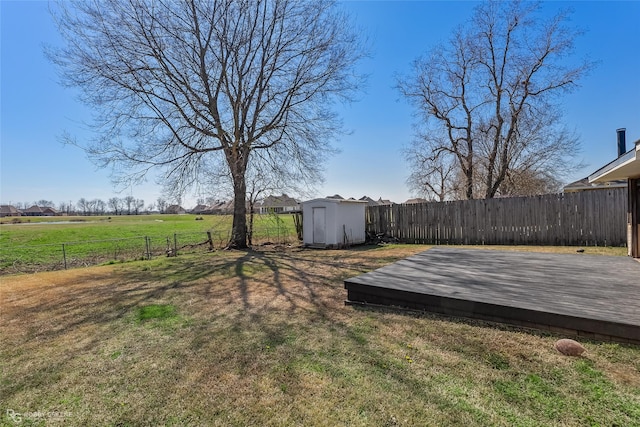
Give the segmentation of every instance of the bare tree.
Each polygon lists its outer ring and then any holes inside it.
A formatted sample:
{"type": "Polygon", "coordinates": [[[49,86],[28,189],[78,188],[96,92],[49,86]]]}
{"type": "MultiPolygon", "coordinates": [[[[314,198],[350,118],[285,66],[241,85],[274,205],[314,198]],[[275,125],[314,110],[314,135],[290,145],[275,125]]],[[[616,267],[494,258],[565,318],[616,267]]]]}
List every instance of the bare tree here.
{"type": "Polygon", "coordinates": [[[127,215],[131,215],[135,204],[135,199],[133,196],[129,195],[130,196],[127,196],[122,199],[123,203],[123,207],[126,208],[126,213],[127,215]]]}
{"type": "Polygon", "coordinates": [[[253,152],[278,150],[290,152],[289,163],[299,168],[322,163],[323,154],[341,129],[341,124],[331,108],[335,99],[350,100],[360,81],[351,68],[363,54],[353,27],[331,1],[269,0],[173,1],[115,0],[101,2],[81,0],[71,4],[62,1],[54,14],[67,44],[63,49],[50,50],[49,55],[62,71],[64,83],[82,89],[82,100],[100,112],[96,127],[100,135],[89,148],[90,156],[101,165],[118,167],[121,179],[137,179],[156,166],[164,169],[163,179],[177,183],[176,188],[186,188],[200,180],[201,167],[219,156],[224,159],[233,182],[234,206],[231,246],[246,247],[246,172],[253,152]]]}
{"type": "Polygon", "coordinates": [[[168,205],[167,201],[163,198],[162,199],[161,197],[157,199],[156,203],[159,213],[165,213],[165,211],[168,205]]]}
{"type": "Polygon", "coordinates": [[[113,213],[115,215],[120,215],[121,213],[121,209],[122,203],[121,199],[120,199],[116,197],[113,197],[109,199],[107,203],[109,208],[113,213]]]}
{"type": "MultiPolygon", "coordinates": [[[[506,179],[517,171],[534,176],[561,176],[579,166],[572,158],[580,151],[577,138],[561,138],[568,134],[561,125],[556,102],[559,95],[575,88],[578,80],[592,67],[588,61],[581,61],[576,66],[567,65],[566,57],[572,52],[574,40],[580,33],[567,27],[568,14],[563,11],[546,21],[536,16],[541,6],[537,3],[519,1],[503,2],[489,1],[478,6],[470,23],[457,30],[449,43],[432,50],[430,55],[415,61],[412,76],[398,80],[398,88],[415,106],[424,122],[421,133],[425,147],[436,164],[455,162],[463,178],[464,197],[470,199],[478,196],[490,198],[499,194],[506,179]]],[[[442,176],[435,174],[429,185],[434,185],[442,176]]],[[[413,167],[422,167],[412,157],[413,167]]],[[[417,173],[424,176],[424,170],[417,173]]]]}
{"type": "Polygon", "coordinates": [[[104,214],[106,208],[106,204],[103,200],[99,199],[94,199],[92,202],[94,210],[95,215],[100,215],[104,214]]]}
{"type": "Polygon", "coordinates": [[[504,196],[529,196],[542,194],[557,193],[561,192],[563,184],[557,177],[546,175],[529,170],[510,170],[501,187],[500,193],[504,196]]]}
{"type": "Polygon", "coordinates": [[[405,150],[405,154],[411,165],[411,173],[407,180],[407,184],[412,191],[431,200],[442,201],[459,198],[458,196],[461,185],[455,162],[451,159],[444,156],[440,156],[436,155],[424,145],[422,140],[416,140],[415,143],[405,150]]]}
{"type": "Polygon", "coordinates": [[[144,200],[142,199],[135,199],[133,203],[134,203],[134,209],[135,215],[139,215],[142,211],[144,208],[144,200]]]}
{"type": "Polygon", "coordinates": [[[82,198],[78,200],[77,205],[78,209],[83,212],[81,213],[86,216],[90,211],[90,201],[84,198],[82,198]]]}
{"type": "Polygon", "coordinates": [[[36,205],[42,207],[53,207],[55,206],[54,202],[49,200],[42,199],[34,203],[36,205]]]}

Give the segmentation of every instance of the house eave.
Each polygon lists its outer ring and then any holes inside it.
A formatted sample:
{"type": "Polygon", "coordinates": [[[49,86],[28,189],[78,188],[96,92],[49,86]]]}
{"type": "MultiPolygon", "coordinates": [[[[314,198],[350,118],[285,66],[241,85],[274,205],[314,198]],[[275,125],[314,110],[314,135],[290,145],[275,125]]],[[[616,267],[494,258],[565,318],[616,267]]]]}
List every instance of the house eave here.
{"type": "Polygon", "coordinates": [[[640,144],[637,144],[633,149],[623,154],[613,161],[596,171],[588,177],[589,183],[601,183],[618,180],[640,178],[640,144]]]}

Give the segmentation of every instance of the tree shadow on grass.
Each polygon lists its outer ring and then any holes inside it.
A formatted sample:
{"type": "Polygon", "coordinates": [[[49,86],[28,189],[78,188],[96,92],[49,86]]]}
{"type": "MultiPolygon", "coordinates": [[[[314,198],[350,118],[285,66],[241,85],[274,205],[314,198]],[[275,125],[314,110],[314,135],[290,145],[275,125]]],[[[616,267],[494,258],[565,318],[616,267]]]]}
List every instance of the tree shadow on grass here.
{"type": "Polygon", "coordinates": [[[259,291],[273,298],[284,298],[288,304],[277,307],[294,313],[304,305],[307,310],[316,310],[320,316],[326,312],[329,296],[319,292],[342,287],[342,279],[354,272],[364,272],[377,266],[361,261],[352,263],[339,256],[315,256],[319,253],[297,252],[251,251],[242,252],[235,251],[219,256],[205,256],[176,258],[164,263],[138,263],[110,268],[75,270],[67,277],[57,279],[56,283],[25,289],[12,295],[9,286],[5,290],[7,301],[2,314],[5,325],[13,322],[23,322],[27,333],[21,336],[26,341],[37,336],[41,339],[54,339],[86,325],[105,325],[123,318],[136,307],[167,298],[169,294],[181,293],[229,304],[236,304],[238,295],[244,311],[254,316],[270,307],[269,301],[252,300],[252,293],[259,291]]]}
{"type": "MultiPolygon", "coordinates": [[[[26,389],[42,392],[47,385],[60,381],[62,374],[74,369],[80,356],[97,353],[113,335],[130,333],[131,323],[126,321],[137,308],[149,304],[166,303],[176,305],[177,311],[188,317],[197,317],[201,320],[184,333],[190,334],[187,348],[177,350],[185,355],[189,352],[215,355],[216,351],[235,355],[233,361],[224,361],[231,369],[249,375],[257,364],[309,364],[309,368],[325,372],[337,381],[342,376],[349,376],[349,366],[331,365],[331,352],[359,352],[358,363],[368,363],[385,357],[358,328],[347,320],[352,312],[343,310],[344,291],[342,281],[346,277],[379,267],[377,262],[350,251],[317,252],[297,251],[235,251],[216,256],[181,257],[160,263],[139,263],[109,268],[83,270],[69,278],[46,286],[24,290],[22,295],[13,295],[16,305],[2,315],[7,345],[15,349],[4,352],[8,358],[24,358],[24,351],[36,351],[41,346],[63,346],[66,339],[77,340],[67,351],[55,352],[56,358],[35,366],[26,378],[7,377],[12,381],[3,385],[3,395],[9,398],[26,389]],[[256,349],[267,348],[285,348],[287,356],[274,362],[255,358],[256,349]],[[327,346],[326,350],[308,350],[306,337],[316,336],[327,346]],[[212,349],[221,334],[228,338],[228,348],[212,349]]],[[[305,372],[287,368],[282,380],[289,382],[293,390],[304,389],[305,372]]],[[[202,377],[203,384],[207,382],[206,374],[217,370],[216,363],[210,362],[202,377]]],[[[168,404],[172,394],[165,389],[157,399],[168,404]]],[[[398,370],[399,380],[411,381],[398,370]]]]}

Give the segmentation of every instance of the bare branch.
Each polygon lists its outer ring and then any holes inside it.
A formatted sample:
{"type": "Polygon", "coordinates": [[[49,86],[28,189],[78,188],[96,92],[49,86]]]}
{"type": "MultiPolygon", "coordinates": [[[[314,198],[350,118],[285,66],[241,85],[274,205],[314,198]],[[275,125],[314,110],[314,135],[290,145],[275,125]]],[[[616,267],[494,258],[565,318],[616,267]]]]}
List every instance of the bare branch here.
{"type": "Polygon", "coordinates": [[[67,45],[49,51],[50,58],[59,66],[64,84],[81,88],[81,99],[96,110],[95,140],[85,148],[98,165],[112,167],[120,180],[140,179],[152,168],[159,167],[164,170],[164,180],[173,183],[173,189],[186,189],[201,182],[209,164],[219,165],[222,157],[233,183],[236,211],[234,215],[233,245],[245,246],[245,216],[246,173],[252,159],[260,159],[260,164],[276,161],[287,165],[288,176],[298,178],[318,169],[341,129],[340,123],[331,106],[334,99],[351,100],[360,85],[360,79],[352,73],[353,66],[363,55],[363,50],[350,23],[331,1],[267,0],[188,0],[179,2],[166,0],[79,0],[59,3],[53,13],[67,45]],[[264,155],[253,155],[258,151],[269,152],[264,155]]]}
{"type": "MultiPolygon", "coordinates": [[[[575,166],[572,156],[580,149],[577,140],[570,144],[558,137],[565,134],[554,101],[559,95],[575,88],[578,81],[593,65],[585,61],[570,66],[566,60],[579,33],[567,26],[567,12],[560,12],[547,22],[536,15],[540,7],[538,3],[515,0],[508,2],[488,1],[480,5],[468,25],[456,31],[448,44],[435,48],[429,56],[415,62],[412,76],[398,81],[400,92],[415,106],[422,120],[420,140],[429,142],[423,147],[437,154],[448,152],[456,159],[459,172],[464,177],[465,198],[474,198],[478,193],[488,198],[505,192],[501,189],[507,179],[511,180],[509,193],[513,192],[514,177],[526,174],[538,177],[560,176],[575,166]],[[530,160],[539,159],[534,165],[530,160]]],[[[429,171],[418,163],[411,163],[420,177],[429,171]]],[[[441,174],[434,170],[436,182],[441,174]]]]}

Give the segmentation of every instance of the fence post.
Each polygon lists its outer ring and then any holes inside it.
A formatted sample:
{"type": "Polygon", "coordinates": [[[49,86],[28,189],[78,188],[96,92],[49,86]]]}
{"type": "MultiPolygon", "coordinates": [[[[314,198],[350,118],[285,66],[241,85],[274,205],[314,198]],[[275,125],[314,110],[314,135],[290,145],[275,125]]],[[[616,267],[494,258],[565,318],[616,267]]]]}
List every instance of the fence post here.
{"type": "Polygon", "coordinates": [[[177,256],[177,233],[174,233],[174,256],[177,256]]]}
{"type": "Polygon", "coordinates": [[[67,263],[66,254],[65,245],[63,242],[62,247],[63,256],[64,266],[65,271],[67,268],[67,263]]]}
{"type": "Polygon", "coordinates": [[[150,246],[150,238],[147,236],[145,236],[146,255],[147,260],[149,260],[151,259],[150,246]]]}
{"type": "Polygon", "coordinates": [[[212,237],[211,231],[207,231],[206,234],[207,232],[209,246],[209,250],[212,251],[214,250],[213,242],[212,237]]]}

